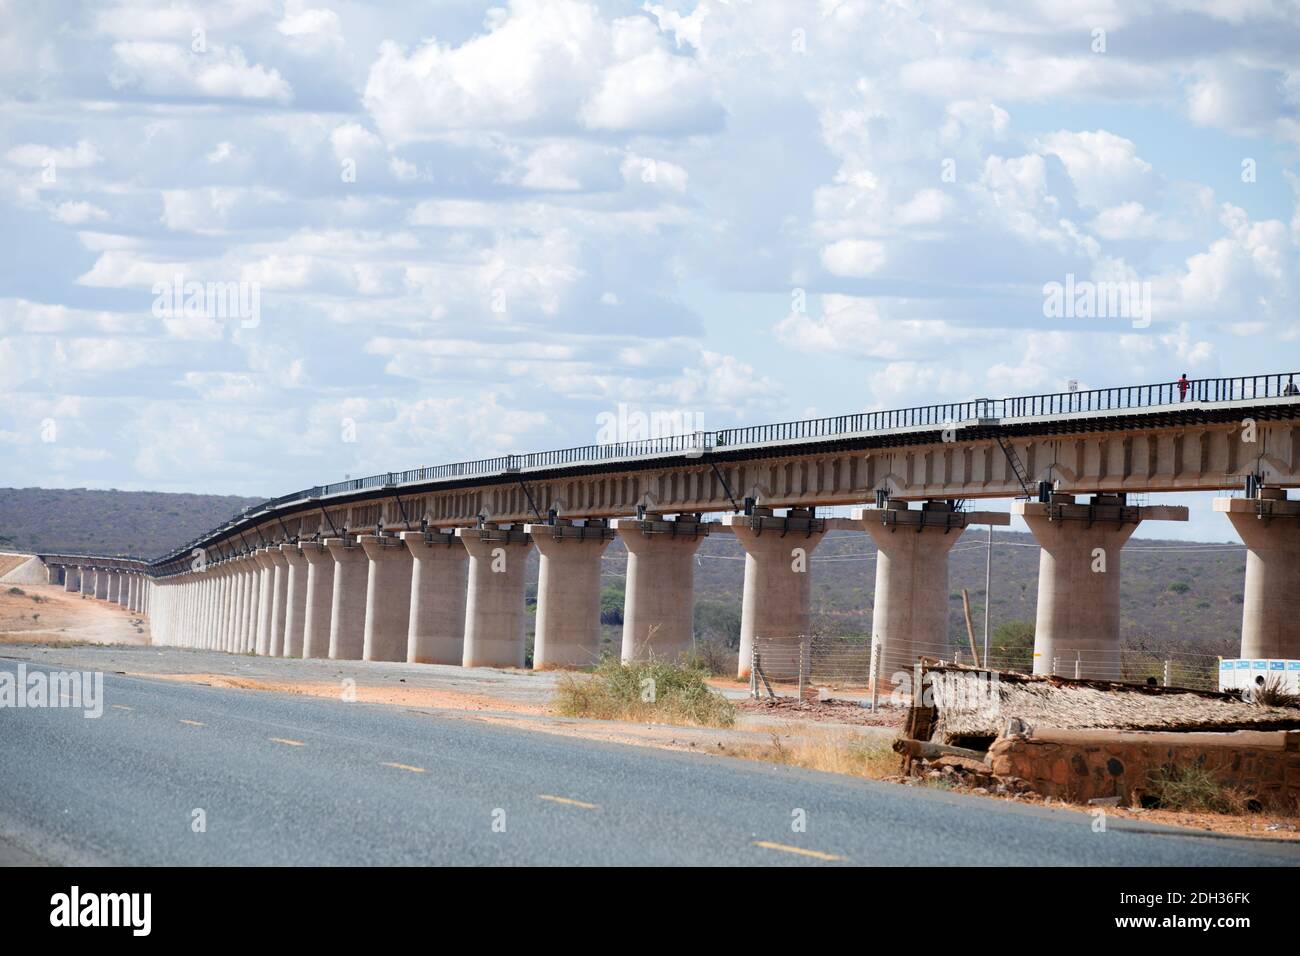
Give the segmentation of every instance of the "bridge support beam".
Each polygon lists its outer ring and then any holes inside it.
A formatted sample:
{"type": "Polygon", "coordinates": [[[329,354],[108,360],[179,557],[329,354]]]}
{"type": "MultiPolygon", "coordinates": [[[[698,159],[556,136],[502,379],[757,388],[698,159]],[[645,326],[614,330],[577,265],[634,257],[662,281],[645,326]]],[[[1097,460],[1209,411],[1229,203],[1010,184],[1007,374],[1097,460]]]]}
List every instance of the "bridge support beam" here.
{"type": "Polygon", "coordinates": [[[612,523],[628,552],[621,660],[625,662],[645,660],[652,656],[660,660],[674,661],[693,648],[693,613],[694,557],[702,540],[710,533],[711,526],[692,515],[681,515],[671,520],[660,514],[648,514],[643,518],[618,518],[612,523]]]}
{"type": "Polygon", "coordinates": [[[756,636],[768,647],[763,656],[763,667],[768,676],[781,677],[797,676],[801,642],[810,634],[810,556],[821,542],[828,527],[827,520],[816,518],[811,510],[792,508],[783,516],[776,516],[770,508],[756,507],[751,515],[732,514],[722,517],[722,525],[732,531],[746,552],[742,605],[738,676],[744,679],[750,675],[756,636]],[[768,641],[780,647],[777,651],[768,641]]]}
{"type": "Polygon", "coordinates": [[[364,551],[353,539],[342,537],[324,539],[324,543],[335,561],[331,607],[329,651],[329,659],[360,660],[363,654],[366,611],[366,595],[368,571],[368,560],[364,551]]]}
{"type": "Polygon", "coordinates": [[[525,528],[540,552],[537,613],[532,669],[592,666],[598,662],[600,650],[601,558],[614,533],[603,521],[592,519],[580,526],[558,517],[551,524],[527,524],[525,528]]]}
{"type": "Polygon", "coordinates": [[[81,569],[75,566],[66,566],[64,576],[64,588],[66,592],[74,592],[79,590],[81,586],[81,569]]]}
{"type": "Polygon", "coordinates": [[[460,528],[455,532],[467,551],[469,560],[462,664],[466,666],[523,667],[525,663],[524,610],[525,575],[528,553],[532,546],[529,536],[519,527],[499,528],[492,524],[480,528],[460,528]]]}
{"type": "Polygon", "coordinates": [[[335,566],[334,558],[327,547],[319,541],[305,541],[300,543],[300,548],[307,565],[306,591],[303,616],[303,658],[328,658],[332,625],[333,585],[335,566]]]}
{"type": "Polygon", "coordinates": [[[95,573],[95,590],[94,594],[97,599],[105,600],[108,598],[110,587],[110,576],[108,572],[104,570],[97,569],[95,573]]]}
{"type": "Polygon", "coordinates": [[[870,535],[877,550],[872,622],[872,646],[878,649],[879,670],[872,678],[877,682],[889,680],[898,672],[911,673],[919,656],[943,656],[949,649],[949,552],[969,525],[1007,525],[1011,521],[1006,513],[953,511],[947,502],[927,501],[918,509],[910,509],[907,502],[895,500],[883,508],[856,509],[853,514],[870,535]]]}
{"type": "Polygon", "coordinates": [[[117,603],[123,607],[129,607],[129,596],[131,584],[135,575],[125,572],[118,575],[118,580],[117,603]]]}
{"type": "Polygon", "coordinates": [[[392,536],[363,535],[357,539],[368,560],[362,659],[368,661],[406,661],[412,575],[412,554],[400,538],[392,536]]]}
{"type": "Polygon", "coordinates": [[[1287,499],[1285,489],[1264,488],[1258,498],[1215,498],[1213,504],[1214,510],[1226,515],[1247,548],[1247,554],[1240,653],[1241,658],[1300,658],[1300,501],[1287,499]]]}
{"type": "Polygon", "coordinates": [[[1041,548],[1033,666],[1034,674],[1062,673],[1068,676],[1108,680],[1122,680],[1120,632],[1121,549],[1143,520],[1187,520],[1188,509],[1180,506],[1129,507],[1120,495],[1096,494],[1087,503],[1078,503],[1072,494],[1052,494],[1050,502],[1016,501],[1012,512],[1022,516],[1041,548]]]}
{"type": "Polygon", "coordinates": [[[283,638],[282,653],[285,658],[303,658],[304,621],[307,593],[308,564],[300,545],[285,543],[280,548],[285,564],[285,585],[283,638]]]}
{"type": "Polygon", "coordinates": [[[464,656],[464,632],[466,617],[467,571],[468,551],[460,542],[454,531],[434,532],[402,532],[400,538],[412,556],[406,656],[407,663],[462,664],[464,656]]]}
{"type": "Polygon", "coordinates": [[[82,567],[80,570],[80,593],[84,596],[93,596],[96,594],[95,571],[91,568],[82,567]]]}

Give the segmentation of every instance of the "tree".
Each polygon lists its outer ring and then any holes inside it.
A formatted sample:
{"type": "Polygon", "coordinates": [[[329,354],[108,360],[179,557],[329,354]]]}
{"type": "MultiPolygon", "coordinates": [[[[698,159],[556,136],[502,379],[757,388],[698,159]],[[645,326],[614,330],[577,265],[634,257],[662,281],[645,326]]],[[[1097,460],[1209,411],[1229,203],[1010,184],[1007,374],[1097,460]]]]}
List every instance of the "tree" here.
{"type": "Polygon", "coordinates": [[[696,602],[694,609],[694,629],[696,637],[702,640],[720,641],[730,648],[734,649],[739,647],[740,639],[741,617],[740,610],[733,605],[715,601],[703,600],[696,602]]]}

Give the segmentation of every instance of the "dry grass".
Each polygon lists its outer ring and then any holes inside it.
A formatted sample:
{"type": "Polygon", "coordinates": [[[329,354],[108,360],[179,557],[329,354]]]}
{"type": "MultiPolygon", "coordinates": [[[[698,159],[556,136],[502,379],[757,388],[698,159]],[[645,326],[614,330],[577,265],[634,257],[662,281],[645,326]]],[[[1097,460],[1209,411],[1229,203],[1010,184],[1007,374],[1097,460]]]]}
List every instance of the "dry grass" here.
{"type": "Polygon", "coordinates": [[[770,744],[726,749],[729,755],[802,768],[874,779],[896,776],[900,771],[900,756],[891,749],[892,740],[824,733],[784,740],[774,732],[770,744]]]}
{"type": "Polygon", "coordinates": [[[1266,680],[1264,684],[1246,688],[1243,692],[1243,700],[1260,706],[1281,707],[1300,707],[1300,694],[1294,694],[1286,690],[1284,682],[1279,678],[1274,676],[1266,680]]]}
{"type": "Polygon", "coordinates": [[[559,715],[609,720],[640,721],[727,728],[735,723],[737,708],[733,703],[709,688],[705,682],[710,675],[703,669],[653,660],[624,664],[612,657],[604,660],[590,675],[566,674],[561,676],[551,705],[559,715]]]}
{"type": "Polygon", "coordinates": [[[1196,764],[1178,766],[1166,766],[1150,775],[1151,794],[1159,808],[1176,811],[1204,812],[1241,814],[1247,811],[1249,801],[1246,796],[1230,788],[1223,787],[1211,772],[1196,764]]]}

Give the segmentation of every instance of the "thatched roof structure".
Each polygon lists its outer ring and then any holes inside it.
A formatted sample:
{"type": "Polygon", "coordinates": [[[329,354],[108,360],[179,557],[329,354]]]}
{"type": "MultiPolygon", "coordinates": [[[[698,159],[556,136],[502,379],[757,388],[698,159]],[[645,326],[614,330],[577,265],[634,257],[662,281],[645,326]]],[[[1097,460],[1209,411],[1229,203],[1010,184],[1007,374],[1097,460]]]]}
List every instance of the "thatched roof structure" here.
{"type": "Polygon", "coordinates": [[[1125,683],[990,671],[944,663],[926,664],[925,679],[931,683],[935,713],[931,740],[950,740],[961,737],[997,737],[1004,732],[1010,719],[1018,718],[1030,726],[1064,729],[1107,728],[1111,729],[1165,731],[1215,731],[1300,729],[1300,708],[1269,707],[1246,703],[1233,695],[1180,688],[1167,688],[1125,683]]]}

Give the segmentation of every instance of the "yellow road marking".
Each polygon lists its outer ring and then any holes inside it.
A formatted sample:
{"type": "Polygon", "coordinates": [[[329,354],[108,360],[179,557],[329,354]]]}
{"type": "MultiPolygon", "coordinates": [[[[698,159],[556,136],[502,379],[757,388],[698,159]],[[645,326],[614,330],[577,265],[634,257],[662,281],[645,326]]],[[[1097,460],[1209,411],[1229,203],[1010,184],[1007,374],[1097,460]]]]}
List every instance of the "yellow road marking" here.
{"type": "Polygon", "coordinates": [[[114,707],[112,708],[125,710],[129,711],[134,709],[126,705],[115,704],[110,706],[114,707]]]}
{"type": "Polygon", "coordinates": [[[538,798],[544,800],[590,810],[595,810],[600,809],[598,805],[563,797],[545,794],[539,794],[538,798]]]}
{"type": "Polygon", "coordinates": [[[826,861],[841,861],[846,859],[845,857],[769,841],[755,841],[754,845],[762,848],[786,852],[826,861]]]}
{"type": "Polygon", "coordinates": [[[298,747],[306,745],[302,742],[284,738],[273,737],[269,737],[268,740],[286,745],[298,747]]]}
{"type": "Polygon", "coordinates": [[[417,767],[400,763],[384,762],[381,765],[397,769],[418,773],[425,773],[425,768],[417,767]]]}
{"type": "Polygon", "coordinates": [[[204,723],[185,719],[181,719],[180,722],[187,725],[191,726],[202,727],[207,725],[204,723]]]}

